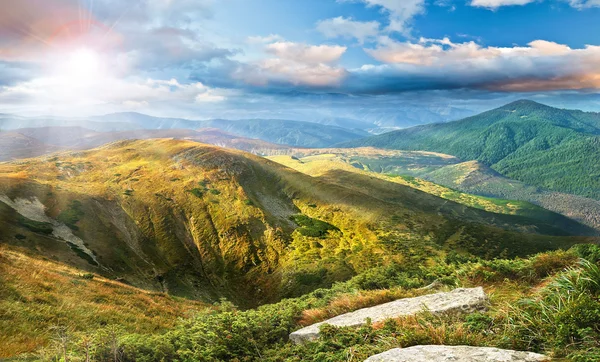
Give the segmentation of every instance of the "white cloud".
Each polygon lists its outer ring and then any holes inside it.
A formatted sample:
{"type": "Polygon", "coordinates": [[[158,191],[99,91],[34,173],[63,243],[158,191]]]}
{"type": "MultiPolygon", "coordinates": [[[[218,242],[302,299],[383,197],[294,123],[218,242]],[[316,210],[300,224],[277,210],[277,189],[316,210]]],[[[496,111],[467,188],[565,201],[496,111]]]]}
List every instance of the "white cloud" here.
{"type": "Polygon", "coordinates": [[[478,7],[482,7],[492,9],[496,9],[503,6],[508,6],[525,5],[536,1],[538,0],[471,0],[471,6],[478,7]]]}
{"type": "Polygon", "coordinates": [[[340,84],[348,72],[337,64],[347,47],[334,45],[313,45],[283,41],[278,41],[264,46],[265,58],[249,63],[239,63],[232,74],[233,79],[255,86],[265,86],[269,84],[288,84],[300,86],[311,86],[322,87],[340,84]]]}
{"type": "Polygon", "coordinates": [[[600,89],[600,71],[597,66],[600,61],[600,46],[587,46],[581,49],[573,49],[566,45],[542,40],[536,40],[523,47],[484,47],[474,42],[454,43],[447,38],[441,39],[422,39],[418,42],[399,42],[383,37],[378,46],[372,49],[364,49],[374,58],[387,64],[383,66],[362,67],[359,72],[391,72],[396,75],[424,79],[428,82],[446,87],[460,86],[519,91],[566,89],[600,89]]]}
{"type": "Polygon", "coordinates": [[[335,18],[319,21],[317,24],[317,29],[328,38],[356,38],[361,44],[366,40],[377,36],[380,30],[380,23],[376,21],[367,21],[369,22],[356,21],[351,18],[345,18],[341,16],[335,18]]]}
{"type": "Polygon", "coordinates": [[[330,63],[338,61],[340,57],[344,54],[347,48],[343,46],[317,45],[319,46],[290,42],[275,42],[267,46],[267,52],[273,54],[282,59],[292,60],[296,62],[311,64],[330,63]]]}
{"type": "Polygon", "coordinates": [[[568,0],[571,6],[576,7],[574,8],[582,9],[596,7],[600,7],[600,0],[568,0]]]}
{"type": "Polygon", "coordinates": [[[284,40],[283,37],[277,34],[269,34],[271,35],[263,36],[249,36],[247,39],[248,43],[253,44],[266,44],[284,40]]]}
{"type": "MultiPolygon", "coordinates": [[[[409,29],[408,23],[412,20],[413,17],[424,12],[425,10],[425,0],[357,0],[367,4],[370,7],[380,7],[385,12],[389,14],[389,24],[385,31],[394,32],[407,33],[409,29]]],[[[340,1],[353,1],[351,0],[337,0],[340,1]]]]}
{"type": "Polygon", "coordinates": [[[165,80],[155,79],[127,79],[115,77],[104,77],[96,79],[89,79],[84,82],[74,82],[72,78],[65,78],[57,76],[35,78],[29,81],[19,83],[12,86],[0,87],[0,104],[22,103],[35,105],[40,108],[51,108],[64,113],[69,110],[75,114],[83,109],[101,106],[119,105],[131,109],[143,109],[155,104],[167,102],[200,103],[225,101],[232,91],[210,88],[199,82],[183,84],[174,79],[165,80]]]}

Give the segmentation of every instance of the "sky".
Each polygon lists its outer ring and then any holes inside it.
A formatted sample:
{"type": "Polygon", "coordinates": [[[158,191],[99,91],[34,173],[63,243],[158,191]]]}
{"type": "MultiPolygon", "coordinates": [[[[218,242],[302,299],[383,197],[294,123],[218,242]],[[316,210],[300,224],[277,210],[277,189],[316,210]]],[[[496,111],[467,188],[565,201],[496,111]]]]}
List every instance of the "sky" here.
{"type": "Polygon", "coordinates": [[[600,0],[103,0],[0,0],[0,113],[78,117],[124,111],[193,119],[222,118],[287,118],[313,121],[327,118],[354,119],[383,122],[403,116],[435,121],[434,115],[450,118],[500,105],[524,97],[557,106],[600,111],[600,0]]]}

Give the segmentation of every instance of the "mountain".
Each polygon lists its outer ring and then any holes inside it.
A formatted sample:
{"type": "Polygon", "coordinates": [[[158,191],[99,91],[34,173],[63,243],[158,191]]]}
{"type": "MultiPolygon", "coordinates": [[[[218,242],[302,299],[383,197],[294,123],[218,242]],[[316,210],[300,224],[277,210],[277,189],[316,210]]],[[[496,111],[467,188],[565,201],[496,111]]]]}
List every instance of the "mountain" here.
{"type": "MultiPolygon", "coordinates": [[[[370,171],[393,177],[407,178],[414,177],[469,194],[508,200],[521,200],[511,202],[515,204],[532,203],[546,209],[562,215],[600,231],[600,201],[575,195],[542,189],[504,176],[477,161],[468,161],[464,162],[453,156],[431,152],[386,150],[368,148],[364,149],[333,149],[321,150],[327,153],[334,154],[344,162],[358,169],[370,171]]],[[[293,154],[297,157],[304,157],[320,150],[310,150],[296,150],[293,154]]]]}
{"type": "Polygon", "coordinates": [[[256,139],[271,143],[302,147],[326,147],[334,144],[363,138],[369,135],[367,131],[356,128],[352,129],[331,125],[307,122],[275,119],[213,120],[198,121],[183,119],[154,117],[142,114],[129,112],[112,114],[84,119],[30,118],[12,116],[0,117],[0,129],[14,131],[18,129],[52,129],[58,127],[67,127],[73,129],[79,127],[89,131],[100,132],[104,133],[145,130],[161,130],[184,129],[192,130],[205,129],[218,129],[227,133],[234,134],[241,138],[256,139]]]}
{"type": "Polygon", "coordinates": [[[198,142],[205,143],[257,153],[262,149],[276,150],[288,148],[285,146],[271,143],[257,139],[246,138],[212,128],[194,130],[184,129],[143,129],[114,132],[97,132],[80,127],[43,127],[41,128],[18,129],[13,132],[33,138],[41,142],[67,149],[90,149],[108,143],[122,140],[135,139],[167,138],[193,140],[198,142]]]}
{"type": "Polygon", "coordinates": [[[190,313],[205,310],[208,306],[204,303],[187,299],[174,297],[163,293],[153,293],[123,283],[86,272],[49,259],[43,255],[37,255],[22,248],[12,247],[0,242],[0,308],[3,312],[0,322],[0,359],[9,358],[47,344],[55,338],[57,327],[69,325],[69,332],[101,329],[108,325],[119,324],[121,329],[142,333],[154,333],[166,330],[175,326],[178,318],[188,317],[190,313]]]}
{"type": "MultiPolygon", "coordinates": [[[[510,199],[507,195],[489,195],[480,196],[483,186],[476,188],[462,186],[472,184],[473,178],[473,173],[461,177],[456,174],[452,179],[457,182],[452,183],[447,179],[440,177],[446,170],[454,168],[464,168],[462,163],[448,166],[442,166],[434,171],[429,171],[433,165],[431,161],[437,159],[440,155],[415,152],[404,152],[396,155],[389,153],[384,157],[385,152],[373,149],[332,149],[327,153],[318,155],[298,156],[271,156],[270,159],[309,175],[326,177],[334,170],[339,170],[376,177],[387,181],[404,185],[453,202],[499,214],[520,215],[553,225],[567,232],[578,235],[600,235],[600,225],[593,222],[600,214],[598,209],[592,209],[588,207],[585,211],[596,211],[584,216],[582,212],[573,212],[579,209],[573,205],[562,203],[561,213],[552,212],[531,203],[523,201],[526,194],[518,194],[519,198],[510,199]],[[420,162],[428,167],[421,169],[421,174],[427,169],[425,180],[406,175],[410,172],[403,173],[398,176],[371,170],[385,164],[391,158],[397,160],[404,159],[403,166],[414,173],[416,162],[420,162]],[[590,228],[572,219],[591,222],[590,228]],[[363,160],[370,157],[374,160],[372,163],[363,160]],[[426,180],[436,180],[436,184],[426,180]]],[[[333,177],[327,179],[333,183],[344,183],[344,179],[339,180],[333,177]]],[[[451,161],[453,157],[441,158],[445,162],[451,161]]],[[[555,202],[559,198],[554,194],[552,198],[555,202]]],[[[543,196],[534,201],[547,200],[543,196]]],[[[486,185],[491,179],[486,178],[486,185]]],[[[394,166],[399,167],[399,161],[394,166]]]]}
{"type": "Polygon", "coordinates": [[[333,170],[320,177],[311,177],[251,154],[180,140],[154,139],[145,141],[120,141],[93,150],[68,153],[0,165],[0,241],[75,267],[147,289],[208,301],[225,297],[242,306],[253,306],[287,296],[299,295],[350,277],[373,266],[401,260],[407,255],[430,255],[448,250],[486,257],[525,255],[597,239],[571,236],[553,225],[527,217],[494,213],[450,201],[398,183],[342,170],[333,170]]]}
{"type": "Polygon", "coordinates": [[[202,121],[194,121],[172,118],[163,118],[153,117],[137,113],[119,113],[96,117],[92,117],[92,121],[122,123],[135,125],[136,128],[149,129],[170,129],[181,128],[186,129],[215,128],[244,137],[259,139],[272,143],[306,147],[326,147],[338,143],[361,138],[367,136],[368,132],[357,129],[349,129],[340,127],[307,122],[272,119],[262,119],[226,120],[221,119],[202,121]]]}
{"type": "Polygon", "coordinates": [[[0,132],[0,161],[12,160],[16,159],[34,157],[57,151],[61,148],[52,145],[46,144],[34,138],[15,132],[0,132]]]}
{"type": "Polygon", "coordinates": [[[518,101],[502,107],[458,121],[441,124],[434,124],[406,129],[343,144],[343,147],[369,146],[394,149],[434,151],[449,154],[465,160],[476,160],[505,176],[536,186],[551,190],[575,194],[600,200],[600,163],[596,162],[600,157],[600,114],[571,110],[556,109],[531,101],[518,101]]]}

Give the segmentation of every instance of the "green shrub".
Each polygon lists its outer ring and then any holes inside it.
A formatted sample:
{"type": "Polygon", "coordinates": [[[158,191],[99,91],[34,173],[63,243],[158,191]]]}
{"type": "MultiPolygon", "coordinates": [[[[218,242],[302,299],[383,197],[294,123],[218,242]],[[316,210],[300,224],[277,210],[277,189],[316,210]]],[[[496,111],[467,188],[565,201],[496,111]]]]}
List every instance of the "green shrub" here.
{"type": "Polygon", "coordinates": [[[329,231],[339,231],[339,228],[332,225],[323,221],[311,218],[305,215],[300,214],[289,217],[300,227],[296,229],[301,235],[309,237],[315,237],[322,238],[326,236],[329,231]]]}
{"type": "Polygon", "coordinates": [[[82,203],[76,200],[72,200],[67,209],[62,211],[58,216],[57,220],[63,223],[73,230],[77,231],[79,229],[76,224],[84,214],[82,210],[82,203]]]}
{"type": "Polygon", "coordinates": [[[33,232],[38,233],[45,234],[49,235],[53,233],[54,229],[50,223],[42,222],[35,221],[27,218],[19,214],[18,217],[18,224],[23,227],[33,232]]]}
{"type": "Polygon", "coordinates": [[[204,191],[198,188],[195,188],[188,191],[188,192],[199,198],[202,198],[204,194],[204,191]]]}

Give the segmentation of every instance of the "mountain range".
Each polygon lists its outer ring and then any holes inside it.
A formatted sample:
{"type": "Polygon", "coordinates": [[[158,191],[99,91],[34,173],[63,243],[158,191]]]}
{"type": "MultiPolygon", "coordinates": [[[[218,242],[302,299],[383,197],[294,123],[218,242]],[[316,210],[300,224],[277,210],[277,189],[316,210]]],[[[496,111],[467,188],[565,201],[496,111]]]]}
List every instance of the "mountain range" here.
{"type": "Polygon", "coordinates": [[[574,194],[600,200],[600,165],[597,161],[600,157],[600,114],[573,110],[557,109],[524,99],[478,115],[454,122],[431,124],[388,133],[342,144],[342,147],[372,146],[387,149],[416,150],[439,152],[452,155],[466,161],[476,160],[505,176],[531,185],[550,190],[574,194]]]}
{"type": "Polygon", "coordinates": [[[329,125],[307,122],[271,119],[225,120],[216,120],[196,121],[174,118],[159,118],[137,113],[118,113],[84,119],[32,118],[17,117],[6,115],[0,116],[0,129],[5,131],[36,128],[77,127],[83,128],[81,135],[90,131],[106,133],[147,130],[166,130],[183,129],[187,130],[212,129],[218,129],[227,133],[232,133],[243,138],[260,139],[267,142],[292,146],[307,147],[325,147],[338,143],[361,138],[370,135],[366,130],[345,128],[329,125]]]}

